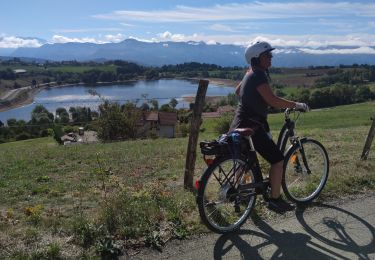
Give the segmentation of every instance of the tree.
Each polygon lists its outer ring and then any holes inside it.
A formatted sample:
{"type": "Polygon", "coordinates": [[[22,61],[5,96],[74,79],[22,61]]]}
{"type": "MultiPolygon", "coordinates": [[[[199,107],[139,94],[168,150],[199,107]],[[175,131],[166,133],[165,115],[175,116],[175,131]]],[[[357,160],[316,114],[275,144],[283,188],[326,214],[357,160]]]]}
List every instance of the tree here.
{"type": "Polygon", "coordinates": [[[136,137],[137,130],[136,126],[141,114],[139,110],[137,110],[130,106],[120,106],[120,104],[115,102],[113,103],[107,100],[99,106],[99,111],[100,115],[98,121],[98,136],[101,140],[106,141],[127,139],[136,137]]]}
{"type": "Polygon", "coordinates": [[[33,88],[35,88],[37,84],[37,81],[34,79],[33,79],[31,84],[33,88]]]}
{"type": "Polygon", "coordinates": [[[173,107],[171,108],[175,109],[178,103],[178,101],[174,98],[172,98],[169,103],[170,107],[173,107]]]}
{"type": "Polygon", "coordinates": [[[159,74],[157,70],[155,69],[149,69],[151,70],[147,70],[144,74],[146,78],[146,79],[150,80],[151,79],[155,79],[159,78],[159,74]]]}
{"type": "Polygon", "coordinates": [[[175,110],[168,104],[164,104],[160,107],[160,111],[165,112],[174,112],[175,110]]]}
{"type": "Polygon", "coordinates": [[[63,134],[62,127],[57,125],[53,127],[53,136],[57,143],[59,144],[63,144],[62,139],[61,141],[61,137],[62,137],[64,133],[63,134]]]}
{"type": "Polygon", "coordinates": [[[152,110],[156,110],[156,112],[159,108],[159,105],[157,100],[156,99],[152,99],[150,102],[152,106],[152,110]]]}
{"type": "Polygon", "coordinates": [[[7,123],[8,127],[12,127],[17,126],[17,120],[15,118],[11,118],[7,120],[7,123]]]}
{"type": "Polygon", "coordinates": [[[36,105],[36,106],[32,111],[31,115],[31,119],[32,123],[37,124],[45,124],[52,123],[54,119],[54,118],[53,114],[48,111],[44,106],[39,104],[40,105],[36,105]]]}
{"type": "Polygon", "coordinates": [[[323,89],[318,89],[311,93],[310,99],[310,103],[312,108],[316,108],[327,107],[331,106],[332,102],[331,101],[331,94],[329,88],[325,88],[323,89]]]}
{"type": "Polygon", "coordinates": [[[310,90],[305,88],[297,92],[296,99],[297,100],[300,102],[307,103],[309,103],[310,95],[310,90]]]}
{"type": "Polygon", "coordinates": [[[62,107],[60,107],[56,109],[56,115],[61,116],[63,114],[67,114],[68,113],[66,109],[62,107]]]}
{"type": "Polygon", "coordinates": [[[65,124],[69,123],[69,114],[65,108],[61,108],[61,107],[56,109],[56,114],[55,123],[60,123],[65,124]]]}
{"type": "Polygon", "coordinates": [[[375,97],[375,93],[372,92],[368,86],[361,86],[357,88],[355,94],[355,98],[356,102],[362,102],[374,99],[375,97]]]}
{"type": "Polygon", "coordinates": [[[143,103],[140,107],[141,110],[144,111],[149,111],[150,110],[150,106],[146,103],[143,103]]]}
{"type": "Polygon", "coordinates": [[[4,124],[0,119],[0,127],[3,127],[4,125],[4,124]]]}
{"type": "Polygon", "coordinates": [[[92,121],[91,113],[91,109],[88,107],[83,107],[77,106],[79,107],[70,108],[72,112],[72,119],[74,123],[86,123],[92,121]]]}

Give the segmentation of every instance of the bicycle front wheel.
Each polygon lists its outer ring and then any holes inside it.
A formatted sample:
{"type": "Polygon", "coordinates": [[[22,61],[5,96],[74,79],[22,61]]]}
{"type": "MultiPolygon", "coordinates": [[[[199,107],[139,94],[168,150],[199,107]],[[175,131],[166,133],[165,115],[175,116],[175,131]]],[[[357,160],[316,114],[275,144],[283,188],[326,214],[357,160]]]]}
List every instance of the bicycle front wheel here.
{"type": "Polygon", "coordinates": [[[324,187],[328,178],[329,172],[329,162],[328,155],[322,144],[315,140],[309,139],[301,139],[301,146],[297,145],[292,146],[288,151],[285,157],[284,164],[284,172],[282,182],[283,191],[288,198],[298,204],[307,204],[314,200],[320,193],[324,187]]]}
{"type": "Polygon", "coordinates": [[[200,216],[204,224],[212,231],[223,234],[235,231],[245,222],[251,211],[254,206],[256,197],[255,193],[255,189],[240,190],[239,186],[242,184],[249,184],[255,182],[255,178],[244,159],[233,159],[229,156],[215,160],[213,164],[209,166],[201,177],[197,200],[200,216]]]}

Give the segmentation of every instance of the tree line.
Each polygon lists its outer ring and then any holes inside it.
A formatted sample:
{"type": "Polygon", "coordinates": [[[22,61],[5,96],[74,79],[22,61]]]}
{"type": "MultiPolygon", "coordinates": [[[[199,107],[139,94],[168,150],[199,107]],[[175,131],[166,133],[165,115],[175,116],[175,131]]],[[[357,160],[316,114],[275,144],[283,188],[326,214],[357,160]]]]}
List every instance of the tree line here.
{"type": "Polygon", "coordinates": [[[363,102],[373,100],[375,99],[375,91],[370,88],[369,83],[375,82],[375,66],[364,65],[360,66],[358,65],[355,67],[348,68],[344,66],[337,68],[333,68],[328,71],[326,76],[317,79],[312,87],[299,87],[295,93],[287,94],[284,91],[285,86],[275,84],[273,86],[277,95],[283,97],[293,100],[297,100],[303,102],[308,103],[311,108],[316,108],[329,107],[350,104],[363,102]]]}
{"type": "Polygon", "coordinates": [[[146,67],[135,63],[119,60],[100,62],[78,62],[74,61],[52,62],[47,62],[40,64],[33,62],[30,63],[22,62],[18,59],[12,60],[0,61],[0,85],[2,80],[11,80],[15,83],[8,87],[16,88],[26,86],[25,84],[37,86],[39,84],[46,84],[54,82],[59,85],[64,84],[75,84],[82,83],[90,85],[105,82],[114,82],[130,80],[145,79],[149,80],[153,79],[183,77],[189,78],[196,77],[213,77],[239,80],[243,77],[244,68],[236,67],[223,67],[213,64],[203,64],[192,62],[175,65],[167,65],[160,67],[146,67]],[[15,73],[9,66],[15,67],[17,65],[21,66],[28,69],[25,73],[15,73]],[[88,69],[81,70],[80,67],[87,67],[88,69]]]}
{"type": "MultiPolygon", "coordinates": [[[[157,99],[147,99],[146,93],[141,98],[145,101],[139,105],[135,102],[127,102],[123,104],[103,99],[97,110],[93,110],[89,107],[78,106],[67,109],[63,107],[56,108],[55,113],[51,112],[41,104],[36,105],[31,114],[31,119],[28,121],[11,118],[4,122],[0,122],[0,143],[30,139],[49,136],[53,136],[57,142],[61,143],[61,136],[70,132],[78,132],[78,127],[84,127],[85,130],[92,130],[97,132],[100,140],[104,141],[123,140],[137,138],[137,127],[143,113],[151,111],[170,112],[177,113],[178,124],[177,125],[177,131],[180,136],[187,136],[189,129],[189,124],[194,106],[194,103],[190,103],[189,109],[177,109],[178,101],[173,97],[168,103],[160,105],[157,99]]],[[[206,112],[215,111],[219,106],[228,105],[237,105],[237,98],[234,94],[230,94],[226,97],[222,97],[215,103],[206,103],[204,109],[206,112]]],[[[95,92],[90,94],[97,95],[95,92]]]]}

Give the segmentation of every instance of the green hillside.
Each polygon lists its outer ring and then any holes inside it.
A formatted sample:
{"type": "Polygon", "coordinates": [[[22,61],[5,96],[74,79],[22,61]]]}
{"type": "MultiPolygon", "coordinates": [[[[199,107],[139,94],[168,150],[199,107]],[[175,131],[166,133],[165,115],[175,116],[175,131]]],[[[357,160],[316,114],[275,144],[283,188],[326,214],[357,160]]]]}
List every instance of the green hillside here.
{"type": "MultiPolygon", "coordinates": [[[[0,254],[1,258],[38,256],[47,257],[55,255],[75,257],[96,255],[104,249],[99,245],[104,237],[129,248],[134,244],[161,246],[166,239],[172,237],[183,238],[187,235],[206,230],[200,223],[193,193],[183,191],[183,180],[185,160],[188,138],[144,140],[99,144],[68,146],[58,146],[51,137],[10,143],[0,144],[0,239],[1,243],[0,254]]],[[[297,125],[297,131],[300,136],[309,136],[315,138],[326,146],[330,159],[331,174],[327,185],[320,198],[322,200],[375,190],[375,150],[374,145],[367,162],[359,160],[371,123],[370,117],[375,116],[375,102],[351,105],[317,110],[301,115],[297,125]]],[[[203,122],[200,139],[213,139],[219,135],[214,132],[215,118],[203,122]]],[[[275,139],[283,121],[283,114],[274,114],[269,116],[275,139]]],[[[196,170],[197,177],[202,173],[204,166],[198,151],[196,170]]],[[[272,215],[260,205],[257,205],[258,214],[266,218],[272,215]]],[[[266,168],[266,164],[262,160],[261,164],[266,168]]]]}

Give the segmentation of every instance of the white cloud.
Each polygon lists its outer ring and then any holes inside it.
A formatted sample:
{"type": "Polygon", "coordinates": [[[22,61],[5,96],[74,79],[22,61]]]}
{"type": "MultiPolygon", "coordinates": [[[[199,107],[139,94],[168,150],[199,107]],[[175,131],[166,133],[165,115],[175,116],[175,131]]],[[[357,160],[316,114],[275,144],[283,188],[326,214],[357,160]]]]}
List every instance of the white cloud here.
{"type": "MultiPolygon", "coordinates": [[[[215,35],[198,34],[196,33],[191,35],[179,34],[180,33],[174,34],[166,30],[165,32],[157,34],[157,41],[194,41],[198,42],[202,41],[208,44],[214,44],[218,43],[227,44],[232,44],[246,46],[251,43],[257,41],[267,41],[272,45],[278,47],[301,47],[314,48],[325,47],[333,45],[348,47],[358,47],[375,46],[375,35],[369,34],[338,35],[334,36],[330,35],[282,35],[266,34],[262,35],[246,34],[227,34],[223,35],[219,34],[215,35]]],[[[154,37],[152,41],[155,41],[154,37]]]]}
{"type": "Polygon", "coordinates": [[[85,37],[81,38],[71,38],[59,35],[54,35],[52,38],[52,43],[66,43],[70,42],[87,43],[94,43],[99,44],[106,43],[106,42],[98,40],[94,38],[85,37]]]}
{"type": "Polygon", "coordinates": [[[51,43],[66,43],[71,42],[86,43],[90,43],[101,44],[113,42],[113,43],[117,43],[122,41],[127,38],[126,37],[126,36],[120,33],[113,35],[108,34],[103,37],[96,38],[92,37],[73,38],[60,35],[54,35],[52,38],[51,43]]]}
{"type": "Polygon", "coordinates": [[[337,2],[335,3],[315,2],[253,2],[245,4],[231,4],[217,5],[208,7],[200,8],[184,6],[178,6],[174,9],[145,11],[129,10],[120,10],[112,13],[93,15],[94,18],[102,19],[126,21],[132,20],[154,22],[182,22],[205,21],[245,20],[254,19],[296,18],[301,17],[307,18],[348,16],[367,17],[375,17],[375,3],[361,3],[337,2]]]}
{"type": "Polygon", "coordinates": [[[41,46],[43,44],[36,39],[27,39],[14,36],[2,36],[4,37],[0,37],[0,48],[18,48],[23,47],[36,48],[41,46]]]}
{"type": "Polygon", "coordinates": [[[104,38],[109,42],[117,43],[122,41],[125,40],[126,37],[124,37],[126,36],[120,33],[119,33],[115,35],[105,35],[105,37],[104,38]]]}
{"type": "Polygon", "coordinates": [[[210,40],[206,42],[206,44],[211,45],[216,45],[217,43],[217,42],[213,40],[210,40]]]}
{"type": "Polygon", "coordinates": [[[163,32],[165,33],[161,33],[157,34],[157,35],[161,41],[177,41],[175,42],[188,41],[192,39],[190,38],[195,36],[187,36],[183,34],[172,34],[171,32],[167,31],[163,32]]]}
{"type": "Polygon", "coordinates": [[[172,35],[173,34],[168,31],[166,31],[163,33],[158,34],[159,37],[163,39],[171,39],[172,35]]]}
{"type": "Polygon", "coordinates": [[[300,48],[300,50],[306,53],[311,54],[319,55],[330,54],[375,54],[375,49],[368,47],[358,47],[360,48],[356,48],[352,49],[353,48],[347,49],[328,49],[320,50],[314,49],[300,48]]]}
{"type": "Polygon", "coordinates": [[[314,48],[325,47],[334,45],[346,47],[366,47],[375,45],[375,35],[371,34],[361,34],[339,35],[271,35],[267,35],[255,36],[254,38],[250,35],[249,39],[253,39],[250,41],[246,41],[247,44],[251,42],[261,40],[269,42],[272,45],[282,47],[303,47],[314,48]]]}
{"type": "Polygon", "coordinates": [[[124,23],[119,23],[123,26],[128,27],[134,27],[135,25],[134,24],[124,23]]]}
{"type": "Polygon", "coordinates": [[[133,39],[138,41],[147,42],[158,42],[158,40],[156,38],[146,39],[133,36],[129,36],[129,39],[133,39]]]}

